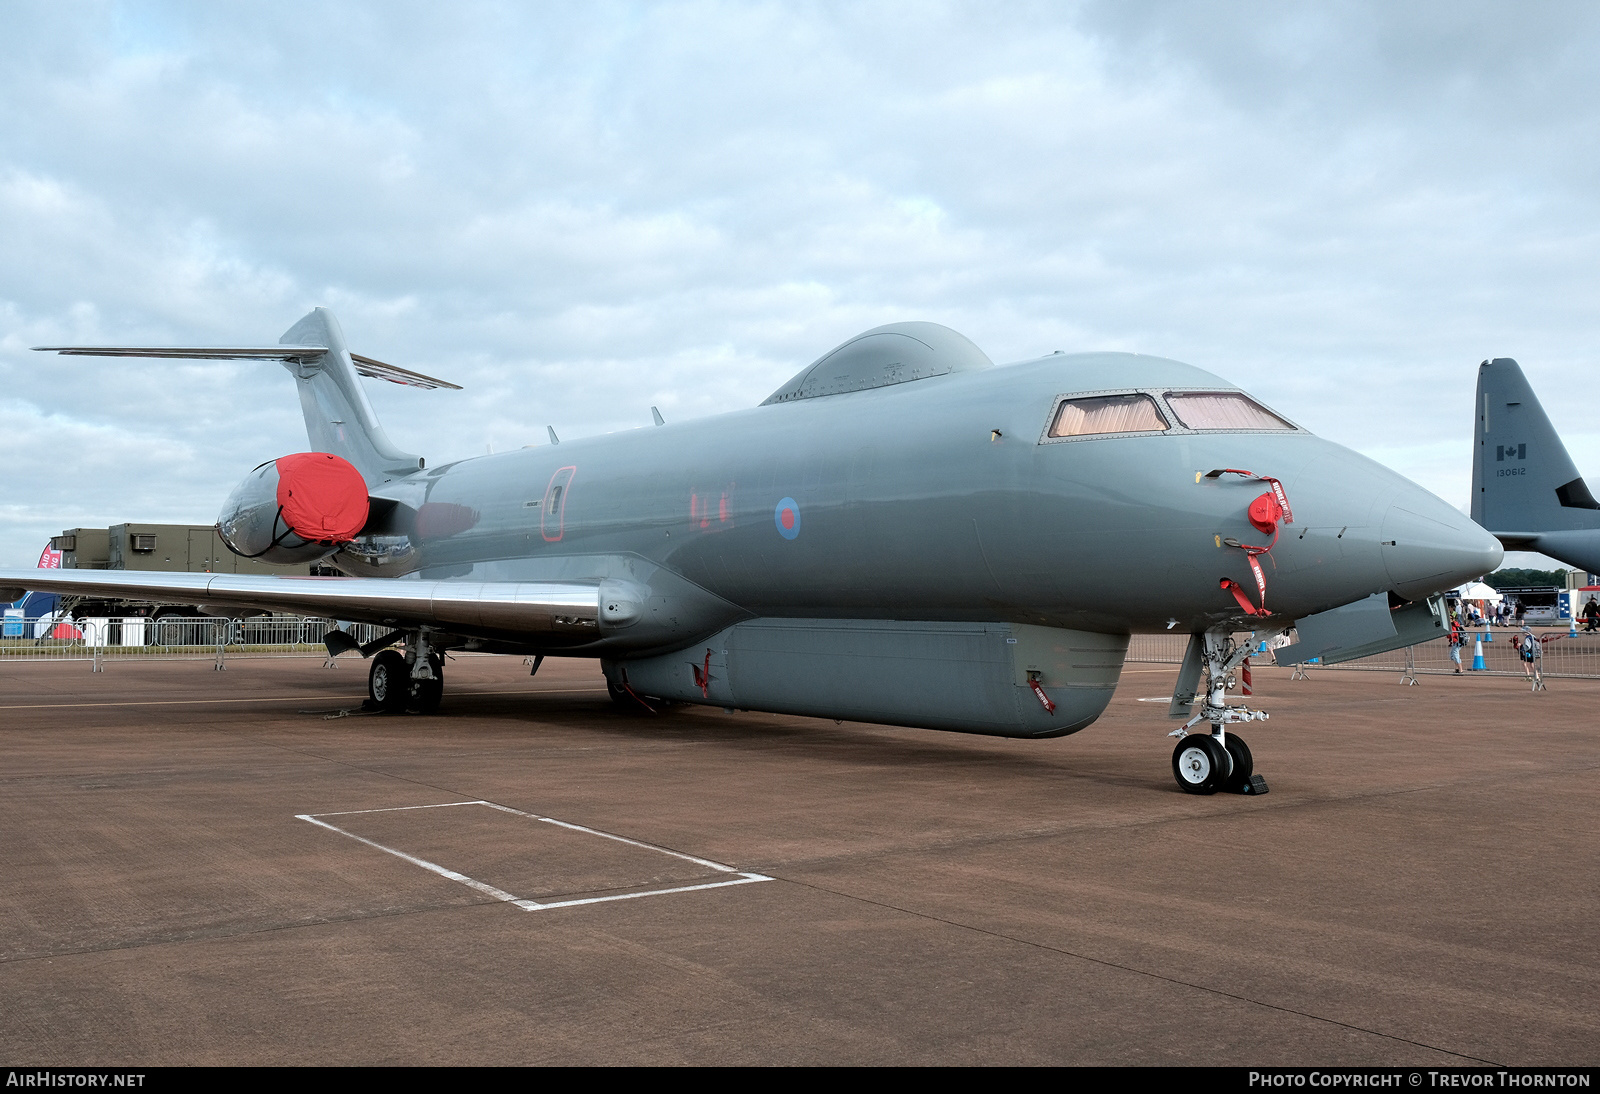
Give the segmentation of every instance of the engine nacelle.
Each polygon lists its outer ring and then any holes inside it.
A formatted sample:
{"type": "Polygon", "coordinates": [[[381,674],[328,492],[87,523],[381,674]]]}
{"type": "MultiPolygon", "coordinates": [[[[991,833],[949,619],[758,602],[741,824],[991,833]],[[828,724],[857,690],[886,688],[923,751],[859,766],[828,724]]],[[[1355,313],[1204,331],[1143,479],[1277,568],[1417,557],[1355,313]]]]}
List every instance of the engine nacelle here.
{"type": "Polygon", "coordinates": [[[237,555],[278,564],[310,563],[328,555],[355,538],[369,518],[369,501],[365,480],[352,463],[330,453],[298,453],[259,465],[228,497],[217,525],[220,538],[237,555]]]}

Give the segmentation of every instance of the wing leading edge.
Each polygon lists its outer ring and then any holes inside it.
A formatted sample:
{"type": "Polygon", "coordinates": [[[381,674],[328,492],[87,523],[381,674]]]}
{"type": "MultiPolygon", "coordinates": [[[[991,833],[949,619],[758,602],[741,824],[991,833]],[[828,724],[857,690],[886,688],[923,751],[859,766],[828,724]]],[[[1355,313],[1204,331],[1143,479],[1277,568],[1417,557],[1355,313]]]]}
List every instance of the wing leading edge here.
{"type": "MultiPolygon", "coordinates": [[[[562,636],[581,639],[598,637],[601,592],[598,584],[555,582],[476,582],[400,580],[380,578],[288,577],[191,573],[48,570],[0,570],[0,598],[17,589],[224,608],[256,608],[395,626],[436,626],[466,635],[493,637],[562,636]]],[[[625,621],[607,612],[607,623],[625,621]]]]}

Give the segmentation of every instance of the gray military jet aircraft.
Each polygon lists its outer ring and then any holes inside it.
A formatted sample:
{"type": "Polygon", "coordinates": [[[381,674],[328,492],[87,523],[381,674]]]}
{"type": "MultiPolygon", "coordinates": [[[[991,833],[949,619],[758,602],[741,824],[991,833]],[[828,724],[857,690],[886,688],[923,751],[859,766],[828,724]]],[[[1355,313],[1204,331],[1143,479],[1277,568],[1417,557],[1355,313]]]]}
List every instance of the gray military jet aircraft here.
{"type": "Polygon", "coordinates": [[[1498,358],[1479,365],[1474,430],[1472,516],[1509,550],[1536,551],[1588,572],[1600,573],[1600,506],[1577,469],[1515,359],[1498,358]]]}
{"type": "Polygon", "coordinates": [[[1059,354],[998,368],[967,338],[934,323],[879,326],[832,349],[751,410],[431,466],[390,443],[364,395],[358,373],[430,387],[440,382],[349,353],[334,316],[319,307],[294,325],[277,345],[227,348],[42,347],[69,354],[279,360],[296,380],[312,451],[268,461],[250,472],[223,507],[218,529],[235,552],[280,562],[329,561],[349,578],[0,570],[0,585],[233,608],[283,610],[387,625],[394,633],[362,649],[342,631],[329,636],[330,649],[371,654],[370,702],[431,711],[441,699],[445,650],[595,657],[620,702],[671,701],[1017,737],[1057,737],[1089,726],[1110,702],[1132,633],[1174,631],[1192,636],[1169,714],[1182,720],[1172,770],[1185,791],[1264,790],[1245,743],[1225,727],[1267,715],[1227,701],[1233,673],[1254,647],[1235,635],[1283,632],[1298,621],[1301,640],[1279,659],[1332,658],[1407,645],[1441,623],[1434,594],[1491,570],[1502,557],[1498,542],[1438,498],[1362,456],[1315,436],[1216,375],[1172,360],[1124,353],[1059,354]]]}

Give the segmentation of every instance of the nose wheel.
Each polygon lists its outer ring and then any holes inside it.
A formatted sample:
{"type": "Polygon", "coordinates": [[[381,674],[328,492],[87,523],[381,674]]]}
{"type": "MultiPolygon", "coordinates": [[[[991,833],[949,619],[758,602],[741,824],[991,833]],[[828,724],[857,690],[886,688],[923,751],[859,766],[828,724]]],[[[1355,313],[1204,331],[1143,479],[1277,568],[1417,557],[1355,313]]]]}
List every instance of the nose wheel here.
{"type": "MultiPolygon", "coordinates": [[[[1222,787],[1226,791],[1238,793],[1253,793],[1253,756],[1248,746],[1243,739],[1236,734],[1230,733],[1225,737],[1224,746],[1231,760],[1232,768],[1222,787]]],[[[1265,783],[1263,779],[1260,783],[1261,792],[1265,792],[1265,783]]]]}
{"type": "Polygon", "coordinates": [[[1215,793],[1231,775],[1233,764],[1227,749],[1212,736],[1204,734],[1192,734],[1181,739],[1175,747],[1172,760],[1174,775],[1179,785],[1188,793],[1207,795],[1215,793]]]}
{"type": "Polygon", "coordinates": [[[1176,782],[1188,793],[1207,795],[1222,791],[1249,794],[1266,793],[1265,781],[1254,774],[1252,754],[1244,739],[1230,732],[1222,742],[1210,734],[1191,734],[1181,739],[1174,748],[1172,763],[1176,782]]]}

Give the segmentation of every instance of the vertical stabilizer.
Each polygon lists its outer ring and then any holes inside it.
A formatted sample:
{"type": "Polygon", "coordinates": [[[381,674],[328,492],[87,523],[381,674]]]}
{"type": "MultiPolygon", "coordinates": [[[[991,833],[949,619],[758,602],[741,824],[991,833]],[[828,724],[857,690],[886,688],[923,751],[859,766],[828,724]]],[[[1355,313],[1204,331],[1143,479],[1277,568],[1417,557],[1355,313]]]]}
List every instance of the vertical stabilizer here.
{"type": "Polygon", "coordinates": [[[1476,397],[1471,518],[1499,537],[1508,549],[1538,551],[1569,564],[1593,571],[1600,565],[1600,506],[1583,479],[1515,359],[1500,358],[1480,364],[1476,397]]]}
{"type": "Polygon", "coordinates": [[[328,351],[315,357],[285,361],[285,366],[296,379],[311,449],[333,453],[353,463],[370,485],[418,470],[424,464],[420,457],[400,451],[390,442],[372,410],[336,319],[328,309],[318,306],[283,334],[279,344],[290,345],[326,346],[328,351]]]}

